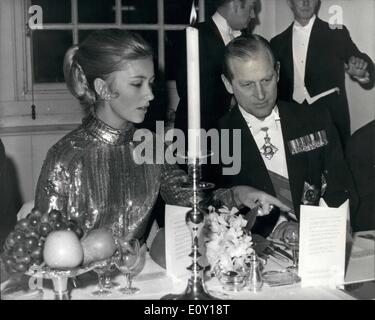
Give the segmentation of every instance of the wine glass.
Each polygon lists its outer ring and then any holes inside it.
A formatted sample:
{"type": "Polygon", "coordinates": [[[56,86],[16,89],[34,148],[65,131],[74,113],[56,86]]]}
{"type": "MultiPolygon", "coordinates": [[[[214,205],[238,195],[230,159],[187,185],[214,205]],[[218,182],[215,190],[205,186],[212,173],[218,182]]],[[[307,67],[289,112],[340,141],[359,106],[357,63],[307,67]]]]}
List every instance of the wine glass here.
{"type": "Polygon", "coordinates": [[[287,270],[296,274],[298,273],[298,263],[299,243],[299,233],[298,228],[294,228],[292,229],[287,229],[284,234],[283,239],[285,243],[292,251],[293,260],[293,264],[292,265],[287,267],[287,270]]]}
{"type": "Polygon", "coordinates": [[[92,295],[97,296],[108,295],[112,293],[111,291],[105,289],[105,275],[109,270],[111,267],[112,262],[109,260],[105,260],[101,262],[92,270],[97,274],[98,278],[98,290],[92,291],[92,295]]]}
{"type": "Polygon", "coordinates": [[[140,247],[138,239],[133,238],[129,239],[125,238],[120,238],[122,239],[118,239],[118,243],[120,251],[120,255],[115,262],[116,266],[120,271],[121,273],[125,275],[126,279],[126,286],[118,291],[124,294],[136,294],[139,290],[138,288],[132,287],[132,272],[138,264],[140,260],[140,247]]]}
{"type": "Polygon", "coordinates": [[[120,285],[120,283],[116,282],[111,279],[111,273],[115,271],[116,267],[115,265],[111,265],[111,266],[106,273],[105,271],[104,278],[104,287],[107,289],[111,289],[118,288],[120,285]]]}

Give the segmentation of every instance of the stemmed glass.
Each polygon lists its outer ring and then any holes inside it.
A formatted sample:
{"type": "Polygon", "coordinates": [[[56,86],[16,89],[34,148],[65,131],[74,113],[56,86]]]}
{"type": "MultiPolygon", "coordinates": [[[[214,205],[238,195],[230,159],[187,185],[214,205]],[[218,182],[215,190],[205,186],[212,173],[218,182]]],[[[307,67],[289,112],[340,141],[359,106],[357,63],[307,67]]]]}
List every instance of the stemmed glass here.
{"type": "Polygon", "coordinates": [[[120,250],[120,255],[115,261],[116,266],[120,271],[121,273],[125,275],[126,279],[126,286],[118,291],[124,294],[134,294],[138,292],[139,288],[132,287],[132,272],[136,267],[140,261],[140,247],[138,239],[133,238],[129,239],[125,238],[116,239],[120,250]]]}
{"type": "Polygon", "coordinates": [[[287,267],[287,270],[297,275],[298,273],[298,263],[299,243],[299,234],[298,229],[291,229],[285,231],[283,239],[285,243],[292,251],[293,260],[293,264],[291,266],[287,267]]]}
{"type": "Polygon", "coordinates": [[[111,279],[111,273],[116,269],[115,265],[111,265],[111,266],[106,273],[105,271],[104,278],[104,287],[107,289],[112,289],[116,288],[120,286],[120,283],[116,282],[111,279]]]}
{"type": "Polygon", "coordinates": [[[101,262],[93,269],[94,271],[98,276],[98,290],[92,292],[92,295],[98,296],[107,295],[111,294],[112,292],[108,290],[105,289],[105,275],[109,270],[111,267],[112,263],[111,259],[109,259],[101,262]]]}

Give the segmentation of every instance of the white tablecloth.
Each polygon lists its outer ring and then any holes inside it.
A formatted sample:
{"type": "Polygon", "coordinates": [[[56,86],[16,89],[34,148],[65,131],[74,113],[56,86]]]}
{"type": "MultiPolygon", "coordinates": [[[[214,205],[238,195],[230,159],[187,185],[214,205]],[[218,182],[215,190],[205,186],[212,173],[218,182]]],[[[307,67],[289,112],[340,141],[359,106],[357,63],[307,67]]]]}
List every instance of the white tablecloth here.
{"type": "MultiPolygon", "coordinates": [[[[80,288],[74,288],[71,292],[71,299],[83,299],[87,300],[98,299],[159,299],[167,294],[174,293],[182,293],[186,287],[187,283],[187,279],[176,280],[166,275],[166,271],[152,260],[147,254],[142,271],[134,278],[133,285],[139,288],[140,292],[134,295],[125,295],[120,293],[117,289],[113,289],[111,295],[101,296],[94,296],[90,293],[97,289],[95,278],[84,275],[80,277],[80,288]]],[[[239,292],[233,292],[223,291],[222,287],[216,278],[212,278],[206,281],[206,286],[209,292],[215,296],[227,300],[235,299],[240,300],[249,299],[254,300],[258,299],[267,300],[281,299],[286,300],[350,300],[354,298],[337,288],[334,289],[323,287],[301,288],[300,283],[285,286],[275,287],[270,287],[266,284],[263,285],[262,290],[258,293],[253,293],[245,289],[239,292]]],[[[357,282],[365,280],[375,279],[375,241],[358,237],[361,234],[371,234],[375,235],[375,231],[358,233],[354,237],[354,243],[345,279],[347,283],[357,282]]],[[[271,257],[266,266],[265,270],[276,270],[284,267],[281,262],[271,257]]],[[[50,280],[45,280],[45,286],[43,299],[54,299],[54,294],[51,288],[50,280]]],[[[124,285],[124,276],[118,274],[112,279],[124,285]]]]}

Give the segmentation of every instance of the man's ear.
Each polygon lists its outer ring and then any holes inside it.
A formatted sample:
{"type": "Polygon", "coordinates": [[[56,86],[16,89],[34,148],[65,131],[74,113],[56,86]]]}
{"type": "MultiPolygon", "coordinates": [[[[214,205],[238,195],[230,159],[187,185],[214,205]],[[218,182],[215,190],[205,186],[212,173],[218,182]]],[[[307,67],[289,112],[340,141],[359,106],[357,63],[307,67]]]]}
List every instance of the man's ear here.
{"type": "Polygon", "coordinates": [[[225,86],[227,91],[231,94],[233,94],[233,89],[231,83],[226,77],[224,74],[221,74],[221,77],[223,82],[225,86]]]}
{"type": "Polygon", "coordinates": [[[292,4],[290,0],[287,0],[287,2],[288,6],[292,9],[293,8],[292,4]]]}
{"type": "Polygon", "coordinates": [[[277,61],[275,67],[275,68],[277,75],[277,82],[279,82],[280,74],[280,63],[281,62],[277,61]]]}

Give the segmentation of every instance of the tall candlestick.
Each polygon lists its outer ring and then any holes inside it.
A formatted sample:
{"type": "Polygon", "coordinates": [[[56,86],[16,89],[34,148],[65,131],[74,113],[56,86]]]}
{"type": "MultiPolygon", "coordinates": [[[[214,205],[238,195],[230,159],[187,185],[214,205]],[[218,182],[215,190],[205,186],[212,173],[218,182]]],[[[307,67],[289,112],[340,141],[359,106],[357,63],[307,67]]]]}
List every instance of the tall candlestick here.
{"type": "MultiPolygon", "coordinates": [[[[190,159],[200,157],[201,154],[200,149],[200,93],[199,51],[199,34],[197,29],[191,26],[186,29],[187,62],[188,94],[188,156],[190,159]]],[[[196,17],[195,7],[193,5],[191,19],[194,19],[194,13],[196,17]]]]}

